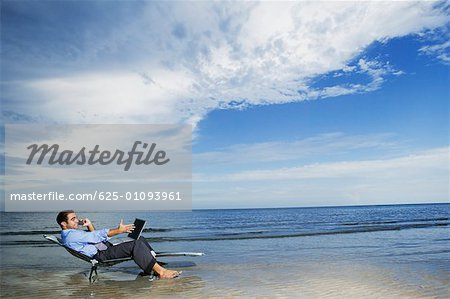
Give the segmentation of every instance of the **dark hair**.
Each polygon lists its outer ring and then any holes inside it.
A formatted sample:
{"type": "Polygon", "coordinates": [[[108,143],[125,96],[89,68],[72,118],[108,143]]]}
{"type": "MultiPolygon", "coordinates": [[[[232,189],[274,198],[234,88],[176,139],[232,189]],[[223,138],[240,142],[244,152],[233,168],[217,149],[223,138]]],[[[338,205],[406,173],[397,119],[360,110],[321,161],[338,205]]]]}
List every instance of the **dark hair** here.
{"type": "Polygon", "coordinates": [[[67,222],[68,220],[68,214],[73,213],[75,212],[72,210],[65,210],[60,212],[59,212],[56,219],[57,222],[62,228],[61,223],[63,222],[67,222]]]}

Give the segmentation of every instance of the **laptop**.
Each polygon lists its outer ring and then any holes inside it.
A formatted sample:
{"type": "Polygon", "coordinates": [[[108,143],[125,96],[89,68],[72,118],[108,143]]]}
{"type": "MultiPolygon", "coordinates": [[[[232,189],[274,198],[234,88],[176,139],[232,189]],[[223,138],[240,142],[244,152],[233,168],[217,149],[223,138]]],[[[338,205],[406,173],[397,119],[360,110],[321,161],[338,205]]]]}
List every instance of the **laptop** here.
{"type": "Polygon", "coordinates": [[[109,242],[115,245],[125,242],[129,242],[135,240],[137,240],[141,235],[143,231],[146,221],[141,219],[136,218],[134,222],[134,226],[135,226],[134,230],[125,237],[119,237],[110,239],[109,242]]]}

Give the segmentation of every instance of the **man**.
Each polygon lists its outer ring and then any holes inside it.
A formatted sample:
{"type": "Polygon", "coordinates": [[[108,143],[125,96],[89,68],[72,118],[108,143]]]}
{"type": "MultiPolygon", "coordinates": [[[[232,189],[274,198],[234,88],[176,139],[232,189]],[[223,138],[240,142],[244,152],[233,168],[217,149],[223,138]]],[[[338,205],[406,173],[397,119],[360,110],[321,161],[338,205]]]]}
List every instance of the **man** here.
{"type": "Polygon", "coordinates": [[[130,224],[124,225],[122,219],[117,228],[96,230],[90,220],[85,217],[82,226],[87,227],[89,231],[79,230],[79,220],[76,214],[73,210],[66,210],[60,212],[57,216],[57,222],[62,229],[61,236],[63,244],[79,252],[101,261],[111,259],[128,257],[132,257],[135,262],[144,272],[144,274],[150,274],[152,270],[161,278],[174,278],[180,275],[182,271],[178,272],[164,268],[157,263],[155,258],[152,253],[153,249],[142,236],[136,240],[119,244],[114,246],[109,243],[103,243],[111,237],[119,234],[132,232],[134,228],[134,224],[130,224]]]}

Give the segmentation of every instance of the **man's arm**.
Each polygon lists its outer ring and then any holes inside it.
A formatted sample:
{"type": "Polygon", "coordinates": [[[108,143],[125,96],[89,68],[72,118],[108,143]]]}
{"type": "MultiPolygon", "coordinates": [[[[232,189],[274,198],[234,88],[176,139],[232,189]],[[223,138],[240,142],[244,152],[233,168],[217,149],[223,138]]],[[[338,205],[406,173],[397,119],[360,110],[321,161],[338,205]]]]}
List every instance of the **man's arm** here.
{"type": "Polygon", "coordinates": [[[123,224],[123,220],[122,218],[117,228],[115,228],[109,229],[108,234],[107,232],[108,237],[110,237],[123,233],[131,233],[134,229],[134,224],[129,224],[125,225],[123,224]]]}
{"type": "MultiPolygon", "coordinates": [[[[129,224],[125,225],[123,224],[123,220],[122,218],[117,228],[112,228],[108,230],[107,236],[110,237],[123,233],[129,233],[133,231],[135,227],[134,228],[134,224],[129,224]]],[[[94,232],[95,230],[94,226],[88,218],[85,218],[84,221],[83,226],[87,227],[89,231],[90,232],[94,232]]]]}

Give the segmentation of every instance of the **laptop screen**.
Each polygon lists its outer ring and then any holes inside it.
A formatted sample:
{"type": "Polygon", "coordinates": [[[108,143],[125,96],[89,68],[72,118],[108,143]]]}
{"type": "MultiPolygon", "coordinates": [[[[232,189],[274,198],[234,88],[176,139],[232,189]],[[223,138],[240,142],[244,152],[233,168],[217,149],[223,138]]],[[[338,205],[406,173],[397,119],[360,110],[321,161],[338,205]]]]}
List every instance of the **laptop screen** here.
{"type": "Polygon", "coordinates": [[[136,218],[134,222],[134,226],[135,226],[134,230],[130,233],[128,234],[128,238],[129,237],[136,240],[139,238],[143,230],[146,223],[146,221],[141,219],[136,218]]]}

